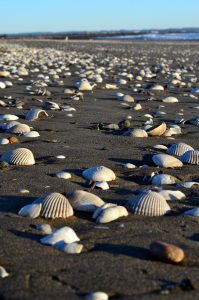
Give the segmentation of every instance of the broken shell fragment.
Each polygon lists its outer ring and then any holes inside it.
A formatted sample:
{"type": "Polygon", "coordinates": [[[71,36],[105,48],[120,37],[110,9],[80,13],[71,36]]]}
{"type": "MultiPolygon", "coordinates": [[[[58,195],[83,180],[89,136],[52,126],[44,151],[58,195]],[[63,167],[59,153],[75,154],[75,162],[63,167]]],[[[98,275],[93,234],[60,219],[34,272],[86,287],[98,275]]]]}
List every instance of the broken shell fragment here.
{"type": "Polygon", "coordinates": [[[60,241],[64,241],[66,243],[70,243],[77,242],[80,240],[72,228],[66,226],[57,230],[41,239],[40,242],[43,244],[49,245],[53,245],[60,241]]]}
{"type": "Polygon", "coordinates": [[[9,276],[9,274],[4,267],[0,266],[0,278],[5,278],[9,276]]]}

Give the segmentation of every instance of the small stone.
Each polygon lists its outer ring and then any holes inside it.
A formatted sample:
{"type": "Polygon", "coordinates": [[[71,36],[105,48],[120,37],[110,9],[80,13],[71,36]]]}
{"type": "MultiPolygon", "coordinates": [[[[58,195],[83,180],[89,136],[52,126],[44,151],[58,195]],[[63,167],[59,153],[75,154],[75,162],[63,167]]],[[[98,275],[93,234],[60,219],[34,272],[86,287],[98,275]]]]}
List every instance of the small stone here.
{"type": "Polygon", "coordinates": [[[159,260],[160,260],[171,263],[178,263],[182,262],[185,256],[184,251],[180,248],[174,245],[163,242],[157,241],[153,242],[152,242],[150,246],[150,250],[153,256],[159,260]]]}
{"type": "Polygon", "coordinates": [[[20,141],[20,139],[14,136],[10,136],[12,137],[8,138],[10,143],[12,144],[17,143],[21,142],[20,141]]]}

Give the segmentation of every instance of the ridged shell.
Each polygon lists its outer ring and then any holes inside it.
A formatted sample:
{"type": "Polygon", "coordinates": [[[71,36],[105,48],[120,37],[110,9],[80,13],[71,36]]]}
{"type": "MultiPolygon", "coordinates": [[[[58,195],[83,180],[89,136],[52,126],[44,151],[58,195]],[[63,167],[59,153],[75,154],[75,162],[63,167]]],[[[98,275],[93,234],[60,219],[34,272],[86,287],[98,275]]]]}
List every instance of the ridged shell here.
{"type": "Polygon", "coordinates": [[[168,148],[168,150],[166,152],[167,154],[172,155],[180,156],[184,154],[186,152],[190,150],[195,150],[192,147],[184,143],[177,143],[172,145],[170,146],[172,147],[168,148]]]}
{"type": "Polygon", "coordinates": [[[147,132],[149,136],[159,136],[163,135],[167,128],[166,123],[161,123],[160,125],[156,126],[154,126],[148,129],[147,132]]]}
{"type": "Polygon", "coordinates": [[[189,120],[187,121],[193,125],[198,126],[199,126],[199,116],[196,117],[189,120]]]}
{"type": "Polygon", "coordinates": [[[33,165],[35,164],[35,160],[33,154],[29,149],[25,148],[17,148],[13,150],[9,150],[4,153],[1,157],[1,161],[4,161],[10,164],[17,165],[33,165]]]}
{"type": "Polygon", "coordinates": [[[186,152],[181,156],[180,157],[179,159],[184,163],[190,164],[199,165],[199,151],[195,150],[190,150],[186,152]]]}
{"type": "Polygon", "coordinates": [[[30,127],[28,125],[24,124],[18,124],[16,125],[15,125],[9,129],[9,132],[13,134],[22,134],[28,132],[30,132],[30,127]]]}
{"type": "Polygon", "coordinates": [[[182,161],[181,161],[178,159],[172,156],[165,154],[156,154],[152,156],[152,159],[155,164],[160,167],[169,168],[181,167],[183,166],[182,161]]]}
{"type": "Polygon", "coordinates": [[[42,204],[41,213],[40,215],[45,218],[49,218],[53,219],[58,218],[65,218],[69,217],[73,215],[73,209],[71,205],[66,197],[59,193],[51,193],[43,195],[42,196],[34,201],[34,203],[40,203],[42,204]]]}
{"type": "Polygon", "coordinates": [[[95,181],[111,181],[116,179],[116,177],[114,173],[111,169],[108,168],[103,166],[98,166],[100,167],[92,167],[85,170],[82,174],[85,179],[95,181]]]}
{"type": "Polygon", "coordinates": [[[33,121],[39,118],[47,118],[48,116],[47,112],[44,110],[36,108],[32,109],[26,114],[26,115],[25,119],[29,121],[33,121]]]}
{"type": "Polygon", "coordinates": [[[164,215],[170,211],[170,208],[166,201],[162,196],[155,192],[151,191],[147,191],[143,192],[133,199],[127,202],[127,209],[135,214],[141,215],[152,216],[159,216],[164,215]]]}
{"type": "Polygon", "coordinates": [[[40,241],[42,244],[53,245],[60,241],[64,241],[66,243],[70,243],[77,242],[80,240],[72,228],[66,226],[57,230],[41,239],[40,241]]]}
{"type": "Polygon", "coordinates": [[[174,184],[176,182],[176,178],[174,176],[166,174],[159,174],[155,175],[152,179],[152,185],[156,185],[158,186],[166,184],[174,184]]]}
{"type": "Polygon", "coordinates": [[[70,203],[75,210],[92,212],[96,210],[96,209],[104,204],[104,201],[99,197],[91,193],[81,190],[77,190],[67,195],[68,198],[70,203]]]}

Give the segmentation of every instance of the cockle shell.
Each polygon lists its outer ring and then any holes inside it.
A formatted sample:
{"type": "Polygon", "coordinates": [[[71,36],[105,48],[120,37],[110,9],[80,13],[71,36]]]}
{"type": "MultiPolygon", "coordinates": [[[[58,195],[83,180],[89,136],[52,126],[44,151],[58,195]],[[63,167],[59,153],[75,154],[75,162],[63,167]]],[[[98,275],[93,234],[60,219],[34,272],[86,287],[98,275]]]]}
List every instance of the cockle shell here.
{"type": "Polygon", "coordinates": [[[160,190],[162,191],[157,192],[165,198],[165,200],[181,200],[186,198],[186,195],[180,191],[176,190],[178,191],[174,190],[176,191],[172,190],[160,190]]]}
{"type": "Polygon", "coordinates": [[[85,297],[86,300],[108,300],[109,298],[108,294],[107,294],[103,292],[97,291],[99,292],[95,292],[87,295],[85,297]]]}
{"type": "Polygon", "coordinates": [[[83,249],[83,245],[75,242],[71,243],[65,243],[64,241],[60,241],[55,244],[52,246],[56,249],[69,254],[77,254],[81,253],[82,249],[83,249]]]}
{"type": "Polygon", "coordinates": [[[15,125],[9,129],[9,132],[13,134],[22,134],[28,132],[30,132],[30,127],[28,125],[24,124],[20,123],[22,124],[19,124],[15,125]]]}
{"type": "Polygon", "coordinates": [[[17,148],[13,150],[9,150],[4,153],[1,157],[1,161],[4,161],[10,164],[17,165],[33,165],[35,164],[35,160],[33,154],[29,149],[25,148],[17,148]]]}
{"type": "Polygon", "coordinates": [[[116,179],[116,176],[114,172],[110,169],[104,166],[101,166],[97,167],[92,167],[85,170],[82,174],[85,179],[90,180],[95,182],[96,181],[111,181],[116,179]]]}
{"type": "Polygon", "coordinates": [[[171,147],[170,146],[166,152],[167,154],[172,155],[180,156],[182,155],[189,150],[193,150],[194,149],[190,146],[184,143],[175,143],[177,144],[172,144],[171,147]]]}
{"type": "Polygon", "coordinates": [[[77,190],[73,192],[68,194],[67,195],[68,198],[70,203],[75,210],[91,212],[95,211],[97,207],[99,207],[103,205],[104,203],[104,201],[99,197],[91,193],[81,190],[77,190]]]}
{"type": "Polygon", "coordinates": [[[42,207],[41,203],[34,203],[32,204],[27,205],[23,207],[22,207],[18,213],[18,215],[24,217],[36,218],[40,215],[41,209],[41,205],[42,207]]]}
{"type": "Polygon", "coordinates": [[[78,236],[76,234],[72,228],[66,226],[57,230],[43,238],[40,241],[42,244],[53,245],[60,241],[64,241],[66,243],[70,243],[77,242],[80,240],[78,236]]]}
{"type": "Polygon", "coordinates": [[[190,150],[186,152],[181,156],[178,158],[184,163],[198,165],[199,165],[199,151],[195,150],[190,150]]]}
{"type": "Polygon", "coordinates": [[[191,209],[187,211],[186,211],[182,214],[185,215],[199,217],[199,208],[195,208],[191,209]]]}
{"type": "Polygon", "coordinates": [[[25,119],[29,121],[33,121],[38,119],[41,118],[47,118],[49,116],[46,111],[41,109],[35,108],[34,108],[29,111],[28,112],[26,115],[25,119]]]}
{"type": "Polygon", "coordinates": [[[169,168],[182,167],[183,165],[183,163],[178,159],[170,155],[164,154],[156,154],[152,156],[152,159],[155,164],[160,167],[169,168]]]}
{"type": "Polygon", "coordinates": [[[129,215],[128,214],[128,212],[125,207],[121,206],[111,206],[113,207],[109,207],[104,209],[103,208],[100,214],[97,218],[96,222],[99,223],[108,223],[121,217],[129,215]]]}
{"type": "Polygon", "coordinates": [[[34,201],[33,203],[41,203],[42,205],[41,212],[41,216],[45,218],[53,218],[51,219],[60,218],[67,218],[73,215],[73,209],[70,203],[66,197],[59,193],[57,193],[53,192],[55,193],[50,193],[43,195],[39,198],[34,201]]]}
{"type": "Polygon", "coordinates": [[[0,114],[0,120],[13,121],[17,120],[20,118],[18,116],[10,114],[0,114]]]}
{"type": "Polygon", "coordinates": [[[174,176],[166,174],[159,174],[155,175],[152,179],[152,185],[156,185],[158,186],[166,184],[172,184],[176,183],[176,179],[177,180],[174,176]]]}
{"type": "Polygon", "coordinates": [[[164,103],[174,103],[178,102],[178,99],[175,97],[167,97],[162,100],[164,103]]]}
{"type": "Polygon", "coordinates": [[[4,267],[0,266],[0,278],[5,278],[9,276],[9,274],[4,267]]]}
{"type": "Polygon", "coordinates": [[[140,128],[136,128],[132,130],[130,134],[130,136],[135,137],[139,137],[143,138],[144,137],[148,137],[148,135],[146,131],[140,128]]]}
{"type": "Polygon", "coordinates": [[[191,188],[195,185],[199,185],[199,182],[195,182],[189,181],[191,182],[180,182],[176,184],[176,187],[178,187],[191,188]]]}
{"type": "Polygon", "coordinates": [[[159,136],[163,135],[167,128],[166,123],[161,123],[160,125],[156,126],[154,126],[148,129],[147,132],[149,136],[159,136]]]}
{"type": "Polygon", "coordinates": [[[127,208],[129,212],[133,212],[134,214],[150,216],[159,216],[164,215],[170,211],[170,208],[165,199],[159,194],[155,192],[151,191],[144,191],[134,198],[127,203],[127,208]]]}

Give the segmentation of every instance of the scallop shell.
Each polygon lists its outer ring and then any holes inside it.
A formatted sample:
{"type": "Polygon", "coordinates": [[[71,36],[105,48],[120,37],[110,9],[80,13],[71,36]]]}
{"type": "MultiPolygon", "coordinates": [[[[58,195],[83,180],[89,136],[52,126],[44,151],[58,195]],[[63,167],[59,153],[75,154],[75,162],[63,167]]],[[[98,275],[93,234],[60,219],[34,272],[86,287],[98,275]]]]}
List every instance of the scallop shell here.
{"type": "Polygon", "coordinates": [[[29,121],[33,121],[38,119],[41,118],[47,118],[49,116],[45,110],[40,109],[36,108],[34,108],[30,110],[26,115],[25,119],[29,121]]]}
{"type": "Polygon", "coordinates": [[[199,185],[199,182],[193,182],[189,181],[191,182],[180,182],[176,184],[176,188],[177,187],[192,188],[194,185],[199,185]]]}
{"type": "Polygon", "coordinates": [[[104,201],[99,197],[91,193],[81,190],[77,190],[67,195],[68,198],[70,203],[75,210],[92,212],[96,210],[96,209],[104,204],[104,201]]]}
{"type": "Polygon", "coordinates": [[[127,202],[127,209],[135,214],[149,216],[159,216],[164,215],[170,211],[170,208],[165,199],[159,194],[155,192],[151,191],[147,191],[140,193],[138,196],[131,200],[127,202]]]}
{"type": "Polygon", "coordinates": [[[181,156],[180,157],[179,159],[184,163],[190,164],[199,165],[199,151],[195,150],[190,150],[186,152],[181,156]]]}
{"type": "Polygon", "coordinates": [[[143,138],[144,137],[148,137],[148,135],[146,131],[140,128],[135,128],[137,129],[133,129],[130,134],[130,136],[134,137],[138,137],[143,138]]]}
{"type": "Polygon", "coordinates": [[[152,179],[152,185],[156,185],[158,186],[166,184],[172,184],[176,183],[176,179],[177,180],[174,176],[166,174],[159,174],[155,175],[152,179]]]}
{"type": "Polygon", "coordinates": [[[154,126],[148,129],[147,132],[149,136],[159,136],[163,135],[167,128],[166,123],[161,123],[160,125],[156,126],[154,126]]]}
{"type": "Polygon", "coordinates": [[[174,103],[179,102],[177,98],[175,97],[167,97],[162,100],[164,103],[174,103]]]}
{"type": "Polygon", "coordinates": [[[32,203],[41,203],[42,205],[41,212],[41,216],[45,218],[49,218],[53,219],[58,218],[65,218],[69,217],[73,215],[73,209],[71,205],[66,197],[59,193],[50,193],[43,195],[32,203]]]}
{"type": "Polygon", "coordinates": [[[164,154],[156,154],[152,156],[152,159],[155,164],[160,167],[169,168],[182,167],[183,165],[182,161],[181,161],[178,159],[170,155],[164,154]]]}
{"type": "Polygon", "coordinates": [[[28,132],[30,132],[30,127],[28,125],[24,124],[20,123],[22,124],[19,124],[15,125],[9,129],[9,132],[13,134],[22,134],[28,132]]]}
{"type": "Polygon", "coordinates": [[[77,242],[69,243],[65,243],[64,241],[60,241],[55,244],[52,246],[56,249],[64,252],[70,254],[77,254],[81,253],[82,249],[83,249],[83,245],[81,244],[75,243],[77,242]]]}
{"type": "Polygon", "coordinates": [[[1,157],[1,161],[4,161],[10,164],[17,165],[33,165],[35,164],[35,160],[33,154],[29,149],[25,148],[17,148],[13,150],[9,150],[4,153],[1,157]]]}
{"type": "Polygon", "coordinates": [[[168,150],[166,152],[167,154],[172,155],[180,156],[184,154],[186,152],[190,150],[192,150],[194,149],[190,146],[184,143],[175,143],[177,144],[172,144],[170,148],[168,148],[168,150]]]}
{"type": "Polygon", "coordinates": [[[129,215],[128,214],[128,212],[125,207],[121,206],[113,206],[108,208],[102,209],[102,210],[100,214],[97,218],[96,222],[99,223],[108,223],[121,217],[129,215]]]}
{"type": "Polygon", "coordinates": [[[42,244],[53,245],[60,241],[64,241],[66,243],[70,243],[77,242],[80,240],[78,236],[76,234],[72,228],[66,226],[57,230],[41,239],[40,241],[42,244]]]}
{"type": "Polygon", "coordinates": [[[199,208],[194,208],[192,209],[191,209],[187,211],[184,212],[183,215],[187,215],[192,216],[199,217],[199,208]]]}
{"type": "Polygon", "coordinates": [[[18,213],[19,216],[25,217],[36,218],[40,215],[41,209],[41,203],[34,203],[32,204],[27,205],[23,207],[22,207],[18,213]]]}
{"type": "Polygon", "coordinates": [[[162,190],[158,192],[161,195],[168,201],[169,200],[181,200],[186,198],[186,195],[180,191],[176,190],[178,191],[170,190],[162,190]]]}
{"type": "Polygon", "coordinates": [[[101,166],[97,167],[92,167],[85,170],[82,174],[85,179],[93,181],[111,181],[116,179],[116,176],[114,172],[110,169],[104,166],[101,166]]]}

